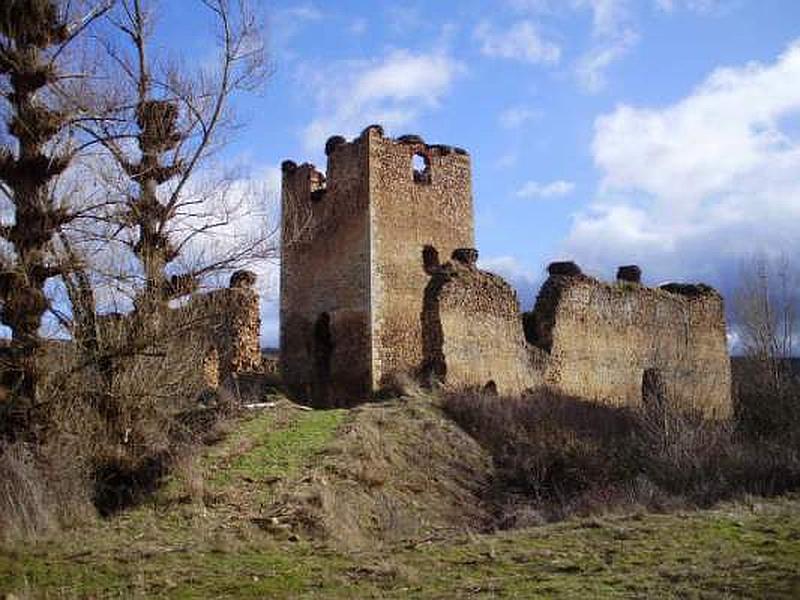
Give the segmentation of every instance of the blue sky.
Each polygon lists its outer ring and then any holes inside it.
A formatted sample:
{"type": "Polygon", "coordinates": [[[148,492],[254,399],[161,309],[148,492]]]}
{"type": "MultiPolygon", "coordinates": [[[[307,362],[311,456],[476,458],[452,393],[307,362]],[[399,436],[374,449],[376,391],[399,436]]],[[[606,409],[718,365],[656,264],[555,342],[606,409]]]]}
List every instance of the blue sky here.
{"type": "MultiPolygon", "coordinates": [[[[267,27],[274,73],[262,93],[237,99],[236,108],[245,124],[226,151],[232,160],[242,161],[277,191],[279,163],[286,158],[324,165],[323,143],[330,134],[356,135],[368,123],[381,122],[392,136],[417,132],[430,143],[444,143],[468,148],[472,157],[477,242],[483,265],[509,278],[518,287],[524,308],[529,308],[549,260],[571,258],[597,277],[611,278],[618,264],[640,263],[647,284],[673,280],[704,281],[730,291],[739,265],[755,252],[800,256],[800,3],[795,0],[592,0],[331,1],[257,2],[267,27]]],[[[191,2],[163,2],[163,43],[200,62],[209,56],[210,42],[202,11],[186,11],[191,2]]],[[[277,343],[276,287],[265,297],[264,342],[277,343]]]]}

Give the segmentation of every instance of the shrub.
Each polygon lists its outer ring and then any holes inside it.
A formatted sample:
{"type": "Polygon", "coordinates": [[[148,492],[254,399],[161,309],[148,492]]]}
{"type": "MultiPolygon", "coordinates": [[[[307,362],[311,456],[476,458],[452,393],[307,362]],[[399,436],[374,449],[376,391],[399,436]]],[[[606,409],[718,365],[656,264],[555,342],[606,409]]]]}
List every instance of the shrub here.
{"type": "Polygon", "coordinates": [[[693,505],[709,506],[720,500],[731,498],[744,494],[773,495],[800,487],[800,449],[787,441],[786,437],[754,438],[736,421],[708,421],[700,416],[668,408],[638,412],[637,445],[641,471],[663,490],[693,505]]]}
{"type": "Polygon", "coordinates": [[[172,364],[160,366],[157,361],[130,360],[109,385],[102,382],[92,364],[82,368],[64,344],[42,357],[44,378],[42,382],[40,412],[36,420],[40,428],[34,441],[0,445],[0,537],[5,541],[34,538],[97,515],[106,516],[142,501],[155,489],[174,465],[184,463],[217,429],[238,404],[224,388],[204,396],[206,406],[201,406],[183,384],[182,372],[172,364]]]}
{"type": "Polygon", "coordinates": [[[499,522],[511,526],[534,515],[548,520],[635,505],[657,510],[678,506],[704,506],[745,494],[772,495],[800,487],[800,448],[781,439],[754,439],[747,436],[735,422],[706,421],[699,415],[676,410],[667,403],[635,410],[591,403],[542,390],[520,399],[502,398],[476,393],[449,394],[444,399],[444,410],[492,454],[495,466],[495,481],[488,495],[499,511],[499,522]]]}
{"type": "Polygon", "coordinates": [[[84,521],[94,513],[89,495],[88,474],[80,463],[80,457],[73,454],[74,448],[67,439],[41,447],[35,447],[27,443],[17,442],[0,446],[0,542],[4,543],[39,538],[56,530],[64,523],[74,523],[84,521]]]}
{"type": "Polygon", "coordinates": [[[767,361],[751,357],[737,357],[732,360],[734,389],[734,404],[737,427],[745,434],[754,439],[790,439],[796,447],[800,444],[800,361],[793,359],[767,361]]]}
{"type": "Polygon", "coordinates": [[[53,527],[53,518],[45,494],[41,476],[29,448],[20,442],[0,448],[0,531],[5,542],[19,537],[30,538],[45,533],[53,527]]]}

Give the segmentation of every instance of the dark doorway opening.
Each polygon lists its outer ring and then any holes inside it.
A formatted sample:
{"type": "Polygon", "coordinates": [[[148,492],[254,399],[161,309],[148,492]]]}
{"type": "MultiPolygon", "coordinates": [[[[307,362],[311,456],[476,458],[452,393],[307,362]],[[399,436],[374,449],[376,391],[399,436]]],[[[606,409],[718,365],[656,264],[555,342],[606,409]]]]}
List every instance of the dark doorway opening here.
{"type": "Polygon", "coordinates": [[[313,400],[317,403],[323,405],[330,405],[330,396],[332,360],[334,346],[330,315],[326,312],[320,315],[315,322],[313,334],[313,400]]]}
{"type": "Polygon", "coordinates": [[[666,400],[666,391],[664,381],[660,369],[648,368],[644,370],[642,378],[642,402],[645,409],[660,409],[664,408],[666,400]]]}

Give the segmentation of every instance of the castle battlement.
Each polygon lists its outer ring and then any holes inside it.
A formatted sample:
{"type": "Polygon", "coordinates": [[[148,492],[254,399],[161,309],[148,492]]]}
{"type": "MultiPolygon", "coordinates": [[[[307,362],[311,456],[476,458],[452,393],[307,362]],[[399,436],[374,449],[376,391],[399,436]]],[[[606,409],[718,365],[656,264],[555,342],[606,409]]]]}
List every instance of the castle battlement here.
{"type": "Polygon", "coordinates": [[[373,168],[379,162],[392,171],[391,175],[395,184],[402,183],[418,187],[417,194],[404,194],[421,198],[445,187],[452,187],[455,178],[470,178],[469,154],[461,148],[439,144],[428,145],[419,135],[404,135],[397,138],[385,137],[380,125],[370,125],[359,136],[350,141],[339,135],[330,137],[325,146],[327,161],[325,173],[309,162],[299,164],[289,159],[282,163],[283,192],[282,207],[286,216],[284,245],[310,241],[322,231],[332,229],[354,212],[367,209],[367,204],[358,201],[370,198],[368,191],[389,182],[373,168]]]}

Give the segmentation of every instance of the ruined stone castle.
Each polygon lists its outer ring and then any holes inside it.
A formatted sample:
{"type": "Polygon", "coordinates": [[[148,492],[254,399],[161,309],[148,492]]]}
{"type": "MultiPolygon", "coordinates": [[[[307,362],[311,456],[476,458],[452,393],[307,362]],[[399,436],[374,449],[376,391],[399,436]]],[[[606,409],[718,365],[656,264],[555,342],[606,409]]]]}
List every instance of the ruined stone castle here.
{"type": "Polygon", "coordinates": [[[523,315],[514,290],[502,278],[479,269],[474,244],[470,157],[464,149],[425,143],[419,136],[385,137],[380,126],[370,126],[351,142],[337,135],[326,142],[327,168],[325,175],[309,163],[283,162],[280,369],[290,394],[327,406],[349,404],[408,376],[453,387],[488,387],[506,395],[544,386],[589,399],[620,405],[638,405],[649,388],[659,388],[678,403],[721,417],[730,411],[730,378],[722,297],[707,286],[670,284],[656,289],[642,286],[638,267],[621,268],[617,283],[604,283],[585,275],[573,263],[554,263],[532,311],[523,315]]]}

